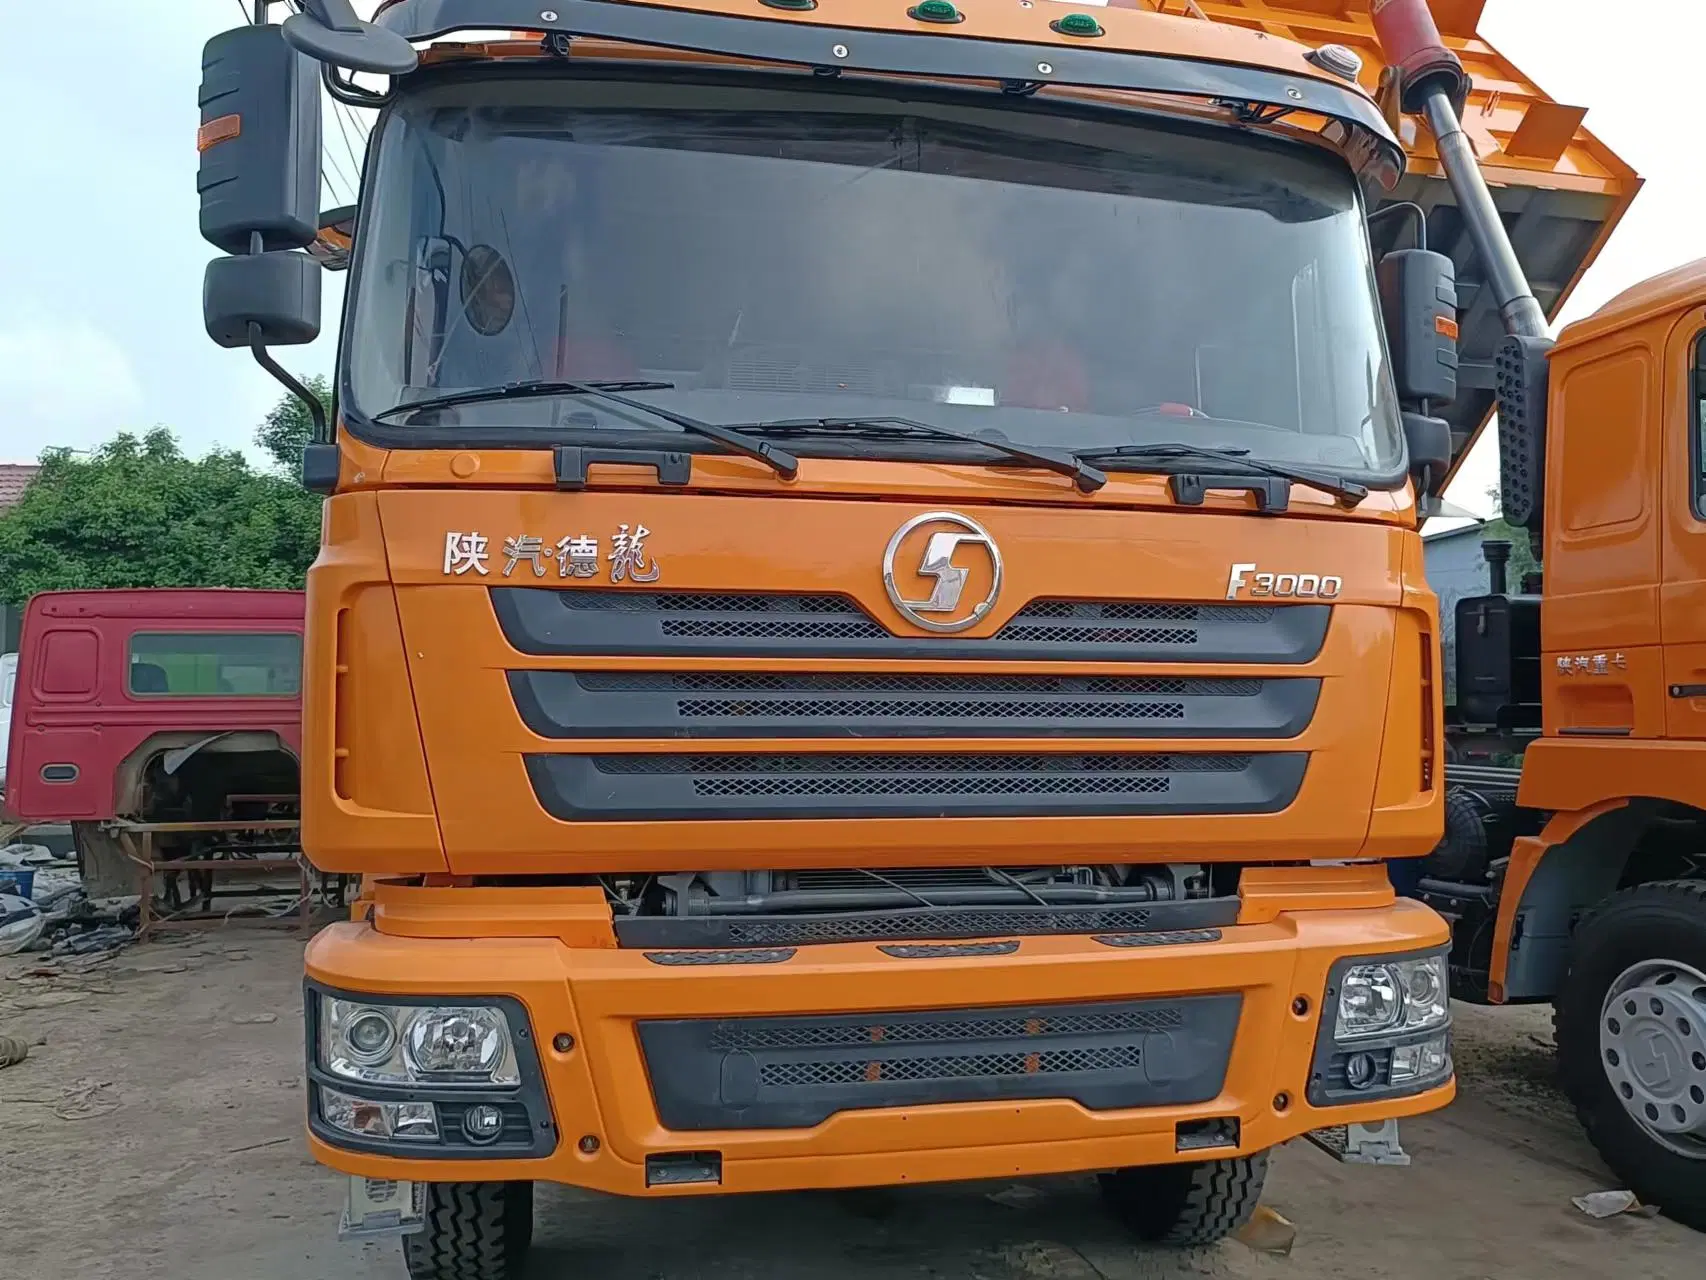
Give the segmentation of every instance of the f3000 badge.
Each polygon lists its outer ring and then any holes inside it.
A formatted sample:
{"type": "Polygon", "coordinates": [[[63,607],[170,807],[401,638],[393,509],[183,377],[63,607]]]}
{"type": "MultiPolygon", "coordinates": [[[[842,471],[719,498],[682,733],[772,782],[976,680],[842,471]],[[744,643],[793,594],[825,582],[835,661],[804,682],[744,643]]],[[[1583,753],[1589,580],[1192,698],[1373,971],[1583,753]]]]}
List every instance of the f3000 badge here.
{"type": "Polygon", "coordinates": [[[1256,563],[1234,563],[1230,568],[1225,598],[1229,600],[1241,599],[1308,599],[1329,600],[1339,597],[1343,587],[1342,577],[1303,572],[1270,572],[1261,570],[1256,563]]]}

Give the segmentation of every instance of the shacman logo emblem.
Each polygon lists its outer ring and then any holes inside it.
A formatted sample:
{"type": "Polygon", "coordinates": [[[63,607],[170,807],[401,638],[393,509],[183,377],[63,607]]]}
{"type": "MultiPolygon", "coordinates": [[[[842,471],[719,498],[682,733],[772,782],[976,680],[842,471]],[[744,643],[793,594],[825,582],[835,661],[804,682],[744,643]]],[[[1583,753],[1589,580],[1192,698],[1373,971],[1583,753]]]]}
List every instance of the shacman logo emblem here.
{"type": "Polygon", "coordinates": [[[887,543],[882,566],[884,584],[891,602],[902,615],[924,629],[940,633],[959,632],[975,625],[991,611],[1002,586],[1003,565],[1000,553],[991,535],[978,523],[954,512],[930,512],[913,517],[900,527],[887,543]],[[929,534],[917,571],[920,577],[934,580],[934,588],[925,600],[907,600],[895,582],[895,558],[903,542],[915,531],[930,525],[948,526],[929,534]],[[965,616],[945,621],[944,616],[959,613],[964,607],[965,590],[972,573],[970,566],[979,548],[988,557],[991,573],[986,594],[965,616]]]}

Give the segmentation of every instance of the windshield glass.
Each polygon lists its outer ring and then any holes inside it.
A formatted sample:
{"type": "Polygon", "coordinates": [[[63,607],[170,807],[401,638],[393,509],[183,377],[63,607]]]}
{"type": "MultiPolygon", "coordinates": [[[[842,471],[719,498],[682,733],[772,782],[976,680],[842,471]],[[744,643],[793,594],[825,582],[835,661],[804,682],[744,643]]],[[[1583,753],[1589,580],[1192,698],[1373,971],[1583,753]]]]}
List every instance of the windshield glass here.
{"type": "MultiPolygon", "coordinates": [[[[1184,440],[1396,483],[1404,455],[1354,178],[1335,156],[1251,136],[1173,128],[1147,117],[1069,116],[1028,103],[1005,111],[797,93],[577,84],[546,80],[486,79],[438,86],[393,108],[384,125],[362,220],[347,357],[349,407],[366,416],[445,393],[535,379],[670,382],[633,397],[715,423],[890,415],[1067,450],[1184,440]]],[[[393,414],[387,425],[497,444],[653,431],[690,450],[717,446],[595,398],[560,395],[393,414]]],[[[800,454],[840,450],[875,456],[923,447],[917,441],[791,439],[800,454]]]]}

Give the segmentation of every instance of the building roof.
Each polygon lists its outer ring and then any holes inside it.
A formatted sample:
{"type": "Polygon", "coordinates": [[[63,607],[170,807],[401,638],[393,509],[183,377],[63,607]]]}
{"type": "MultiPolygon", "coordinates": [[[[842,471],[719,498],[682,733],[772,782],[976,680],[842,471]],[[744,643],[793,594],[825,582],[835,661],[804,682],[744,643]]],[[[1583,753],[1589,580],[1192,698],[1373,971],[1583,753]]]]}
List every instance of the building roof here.
{"type": "Polygon", "coordinates": [[[0,464],[0,512],[15,505],[22,497],[24,490],[41,468],[35,464],[0,464]]]}
{"type": "Polygon", "coordinates": [[[1483,534],[1487,521],[1476,519],[1452,528],[1424,531],[1423,538],[1425,544],[1431,544],[1468,534],[1483,534]]]}

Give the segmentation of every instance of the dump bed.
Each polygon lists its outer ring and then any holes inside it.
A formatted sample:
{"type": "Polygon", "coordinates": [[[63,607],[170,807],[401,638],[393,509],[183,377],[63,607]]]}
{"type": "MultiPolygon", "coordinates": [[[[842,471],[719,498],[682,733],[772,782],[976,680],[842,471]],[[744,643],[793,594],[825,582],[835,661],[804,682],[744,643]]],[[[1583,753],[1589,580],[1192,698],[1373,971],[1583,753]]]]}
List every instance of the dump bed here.
{"type": "MultiPolygon", "coordinates": [[[[1478,33],[1487,0],[1429,0],[1446,42],[1460,55],[1475,84],[1463,120],[1535,294],[1549,317],[1554,317],[1636,195],[1641,182],[1633,170],[1583,125],[1588,108],[1555,102],[1478,33]]],[[[1496,301],[1488,287],[1429,135],[1413,117],[1395,123],[1411,159],[1408,175],[1390,200],[1418,202],[1427,213],[1430,247],[1451,254],[1459,271],[1463,371],[1459,398],[1447,413],[1464,451],[1493,412],[1492,356],[1503,334],[1496,301]]],[[[1363,57],[1362,85],[1378,93],[1384,68],[1366,0],[1108,0],[1114,6],[1186,14],[1256,29],[1311,46],[1338,42],[1363,57]]],[[[1394,217],[1375,223],[1374,245],[1377,255],[1412,236],[1410,220],[1394,217]]]]}

